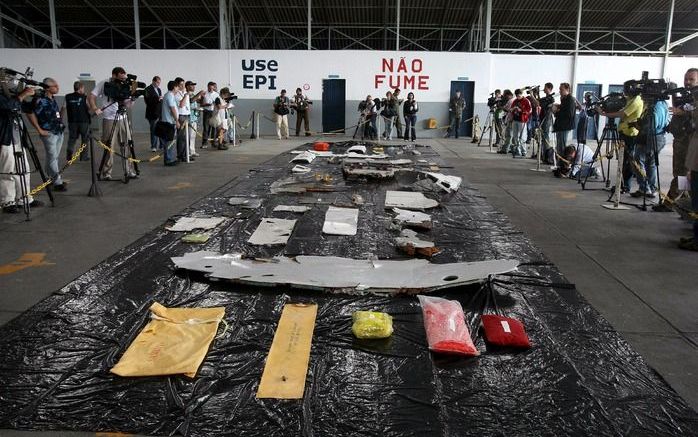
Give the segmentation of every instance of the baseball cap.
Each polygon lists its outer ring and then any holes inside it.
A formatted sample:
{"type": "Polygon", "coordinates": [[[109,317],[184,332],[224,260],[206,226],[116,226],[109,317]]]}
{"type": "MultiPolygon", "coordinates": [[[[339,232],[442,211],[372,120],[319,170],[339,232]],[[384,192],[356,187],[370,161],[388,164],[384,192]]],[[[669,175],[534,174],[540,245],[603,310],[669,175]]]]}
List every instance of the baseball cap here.
{"type": "Polygon", "coordinates": [[[191,81],[186,81],[185,84],[185,86],[196,85],[196,83],[191,81]]]}

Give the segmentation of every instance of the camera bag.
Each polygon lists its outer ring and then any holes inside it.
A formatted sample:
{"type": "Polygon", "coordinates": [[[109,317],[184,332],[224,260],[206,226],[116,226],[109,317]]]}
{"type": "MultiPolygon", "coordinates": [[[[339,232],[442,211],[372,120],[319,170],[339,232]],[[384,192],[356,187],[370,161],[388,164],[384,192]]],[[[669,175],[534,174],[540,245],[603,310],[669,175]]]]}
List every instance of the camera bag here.
{"type": "Polygon", "coordinates": [[[175,124],[170,123],[162,121],[158,121],[155,126],[154,132],[155,136],[165,141],[172,141],[175,136],[176,128],[175,124]]]}

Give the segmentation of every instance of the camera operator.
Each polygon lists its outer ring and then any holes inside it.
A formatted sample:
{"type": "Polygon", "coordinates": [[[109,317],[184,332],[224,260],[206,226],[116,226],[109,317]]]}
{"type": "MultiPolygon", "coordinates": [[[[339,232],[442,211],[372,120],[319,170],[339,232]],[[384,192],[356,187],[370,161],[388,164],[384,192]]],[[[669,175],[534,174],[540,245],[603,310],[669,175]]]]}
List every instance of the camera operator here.
{"type": "Polygon", "coordinates": [[[307,96],[302,94],[302,89],[298,87],[291,103],[291,107],[295,109],[297,117],[296,120],[296,131],[295,135],[299,137],[302,122],[304,122],[305,132],[305,136],[311,136],[309,115],[311,102],[307,96]]]}
{"type": "Polygon", "coordinates": [[[397,101],[392,92],[388,91],[386,94],[386,98],[382,100],[382,105],[383,109],[380,114],[383,118],[385,124],[384,131],[382,135],[382,139],[387,140],[392,140],[392,132],[393,124],[397,116],[396,108],[400,106],[397,101]]]}
{"type": "MultiPolygon", "coordinates": [[[[66,159],[70,161],[75,151],[75,143],[79,136],[83,143],[87,143],[87,138],[90,127],[90,115],[85,92],[84,85],[79,81],[75,81],[73,87],[75,92],[65,95],[65,105],[67,114],[69,135],[66,153],[67,151],[66,159]]],[[[88,153],[82,153],[80,157],[80,161],[89,161],[88,153]]]]}
{"type": "Polygon", "coordinates": [[[401,119],[400,109],[403,104],[404,100],[399,98],[401,91],[399,88],[395,88],[393,92],[394,102],[395,121],[396,137],[398,138],[402,138],[402,134],[403,128],[401,119]]]}
{"type": "MultiPolygon", "coordinates": [[[[175,80],[175,99],[178,109],[178,118],[180,126],[177,132],[177,159],[181,162],[186,162],[186,156],[188,152],[187,148],[188,132],[188,125],[191,112],[189,95],[186,91],[186,83],[184,79],[178,76],[175,80]]],[[[191,157],[190,157],[190,162],[196,159],[191,157]]]]}
{"type": "MultiPolygon", "coordinates": [[[[527,92],[526,98],[529,102],[531,107],[531,114],[527,122],[527,135],[526,144],[529,145],[531,144],[535,131],[539,125],[539,121],[540,105],[538,100],[539,96],[539,86],[530,88],[527,92]]],[[[533,154],[531,158],[536,158],[533,154]]]]}
{"type": "Polygon", "coordinates": [[[666,144],[665,132],[669,117],[668,106],[665,100],[658,100],[654,105],[654,131],[652,131],[652,125],[653,121],[647,112],[648,105],[652,102],[644,102],[645,112],[640,121],[640,132],[636,141],[636,159],[639,167],[636,171],[636,177],[638,181],[639,189],[630,195],[639,198],[644,197],[652,199],[657,196],[657,169],[655,155],[655,144],[656,146],[656,153],[659,154],[666,144]],[[651,136],[654,136],[654,146],[652,143],[651,136]]]}
{"type": "Polygon", "coordinates": [[[288,118],[290,103],[288,98],[286,95],[286,90],[282,88],[280,95],[276,97],[273,106],[275,114],[275,118],[277,137],[280,141],[282,138],[282,133],[284,139],[289,139],[288,126],[288,118]]]}
{"type": "MultiPolygon", "coordinates": [[[[683,110],[691,116],[691,127],[690,138],[685,161],[685,166],[688,171],[688,177],[690,185],[691,205],[694,214],[698,214],[698,132],[695,127],[698,126],[698,90],[694,84],[692,91],[693,102],[685,106],[683,110]]],[[[698,251],[698,218],[693,218],[693,236],[690,238],[682,238],[678,244],[681,249],[693,251],[698,251]]],[[[698,73],[698,71],[694,71],[692,74],[698,73]]]]}
{"type": "Polygon", "coordinates": [[[416,123],[417,117],[416,115],[419,109],[418,103],[416,101],[412,92],[409,92],[406,100],[403,105],[403,111],[405,122],[404,140],[406,141],[411,140],[412,142],[416,141],[416,123]]]}
{"type": "Polygon", "coordinates": [[[163,148],[162,142],[160,140],[154,133],[156,124],[159,118],[161,112],[162,92],[160,88],[161,80],[160,76],[154,76],[150,85],[146,87],[144,99],[146,105],[145,118],[149,121],[151,140],[151,152],[157,152],[157,150],[163,148]]]}
{"type": "Polygon", "coordinates": [[[234,104],[231,102],[235,97],[226,86],[220,90],[220,96],[214,101],[214,106],[217,110],[217,116],[220,121],[217,126],[216,139],[215,143],[218,150],[228,150],[227,141],[228,143],[228,133],[230,125],[230,118],[228,110],[234,108],[234,104]]]}
{"type": "Polygon", "coordinates": [[[513,157],[525,157],[527,152],[525,144],[522,140],[523,133],[532,111],[530,102],[523,94],[522,90],[516,88],[515,93],[515,98],[511,106],[512,122],[512,138],[513,146],[512,153],[513,157]]]}
{"type": "MultiPolygon", "coordinates": [[[[21,143],[20,132],[21,117],[15,117],[20,113],[22,100],[35,94],[35,89],[27,87],[15,97],[9,97],[0,91],[0,205],[4,213],[19,213],[20,209],[17,203],[22,201],[22,186],[31,187],[30,182],[29,162],[21,143]],[[15,152],[23,162],[23,167],[28,170],[23,174],[17,174],[16,161],[15,152]]],[[[38,207],[44,204],[40,201],[35,199],[27,193],[27,199],[30,207],[38,207]]]]}
{"type": "Polygon", "coordinates": [[[553,130],[556,134],[556,150],[559,155],[562,156],[574,126],[577,102],[575,98],[570,93],[570,83],[561,83],[559,89],[561,100],[559,106],[552,108],[555,115],[555,120],[553,124],[553,130]]]}
{"type": "Polygon", "coordinates": [[[207,85],[207,92],[205,93],[200,106],[203,110],[202,115],[202,143],[201,148],[206,149],[209,144],[209,138],[213,141],[216,129],[210,125],[210,121],[213,116],[217,114],[217,110],[215,107],[215,102],[219,95],[217,91],[217,83],[210,81],[207,85]]]}
{"type": "Polygon", "coordinates": [[[502,101],[506,103],[502,106],[502,111],[506,114],[503,119],[504,125],[504,139],[499,151],[496,153],[503,154],[510,153],[512,138],[513,116],[511,109],[515,99],[513,94],[510,89],[505,89],[503,93],[503,97],[502,101]]]}
{"type": "Polygon", "coordinates": [[[493,123],[495,134],[495,139],[494,146],[499,147],[501,142],[503,139],[503,125],[502,118],[503,112],[502,108],[503,104],[503,99],[502,94],[500,89],[496,89],[493,94],[488,101],[488,105],[493,114],[493,123]]]}
{"type": "Polygon", "coordinates": [[[456,90],[455,95],[450,99],[449,106],[449,126],[445,137],[449,139],[453,131],[457,140],[459,137],[459,130],[462,117],[463,113],[465,109],[465,101],[461,94],[460,90],[456,90]]]}
{"type": "Polygon", "coordinates": [[[635,147],[636,141],[639,131],[637,123],[644,110],[644,104],[640,96],[639,90],[635,87],[624,86],[624,94],[626,97],[626,104],[620,111],[604,113],[601,107],[597,109],[601,114],[609,118],[621,117],[621,121],[619,125],[619,133],[620,139],[625,143],[625,158],[623,161],[621,193],[626,193],[630,192],[632,179],[634,172],[632,162],[635,156],[635,147]]]}
{"type": "Polygon", "coordinates": [[[32,112],[27,114],[29,120],[39,134],[46,151],[46,166],[48,176],[53,180],[53,191],[67,191],[66,185],[62,180],[59,170],[58,160],[62,146],[65,127],[63,121],[60,109],[54,97],[59,90],[59,86],[55,80],[51,78],[45,78],[43,82],[46,87],[44,96],[32,100],[31,106],[32,112]]]}
{"type": "MultiPolygon", "coordinates": [[[[672,172],[673,176],[667,196],[668,200],[672,201],[679,196],[678,183],[678,176],[687,176],[686,161],[686,155],[690,139],[691,111],[684,110],[684,105],[679,102],[672,102],[672,106],[671,110],[672,116],[671,120],[666,130],[673,135],[673,141],[672,172]]],[[[684,88],[690,89],[698,86],[698,68],[692,68],[687,70],[684,76],[684,88]]],[[[671,204],[668,202],[657,206],[653,210],[662,212],[671,211],[671,204]]]]}
{"type": "Polygon", "coordinates": [[[200,156],[196,151],[195,142],[196,144],[196,137],[201,111],[199,106],[203,98],[205,91],[202,90],[194,94],[196,83],[189,81],[185,82],[186,91],[189,97],[190,107],[190,114],[188,131],[189,139],[189,149],[190,159],[200,156]]]}
{"type": "Polygon", "coordinates": [[[540,109],[540,113],[542,140],[541,148],[543,152],[541,159],[544,162],[548,164],[553,164],[554,160],[552,154],[553,149],[550,140],[550,133],[553,122],[553,106],[555,102],[555,95],[553,92],[554,87],[551,82],[547,82],[544,86],[543,90],[545,97],[539,99],[540,109]]]}
{"type": "Polygon", "coordinates": [[[594,161],[594,150],[585,144],[580,144],[576,147],[571,145],[566,147],[564,153],[564,159],[561,159],[558,168],[552,173],[558,178],[566,176],[570,178],[574,178],[578,176],[584,178],[588,176],[599,177],[599,170],[594,161]]]}
{"type": "Polygon", "coordinates": [[[360,102],[359,107],[361,114],[361,118],[363,125],[363,132],[362,139],[367,138],[371,140],[376,140],[377,138],[376,120],[377,116],[377,106],[371,95],[368,95],[364,101],[360,102]]]}
{"type": "MultiPolygon", "coordinates": [[[[104,92],[104,87],[107,82],[124,82],[127,78],[126,71],[121,67],[113,67],[111,78],[99,82],[88,97],[88,102],[92,112],[97,116],[102,115],[103,119],[102,126],[101,141],[113,150],[118,150],[119,144],[128,142],[127,133],[127,125],[128,121],[125,117],[117,118],[118,106],[118,102],[106,96],[104,92]],[[102,103],[107,103],[103,108],[99,108],[95,102],[98,97],[102,99],[102,103]],[[114,133],[111,139],[111,144],[106,144],[109,140],[109,136],[114,128],[114,133]],[[115,129],[114,127],[115,122],[117,124],[115,129]]],[[[102,168],[102,173],[98,176],[103,180],[112,180],[111,176],[113,164],[113,154],[107,151],[107,158],[102,168]]],[[[131,178],[138,178],[130,161],[126,160],[128,176],[131,178]]],[[[125,107],[130,108],[133,104],[133,100],[127,99],[122,102],[125,107]]]]}

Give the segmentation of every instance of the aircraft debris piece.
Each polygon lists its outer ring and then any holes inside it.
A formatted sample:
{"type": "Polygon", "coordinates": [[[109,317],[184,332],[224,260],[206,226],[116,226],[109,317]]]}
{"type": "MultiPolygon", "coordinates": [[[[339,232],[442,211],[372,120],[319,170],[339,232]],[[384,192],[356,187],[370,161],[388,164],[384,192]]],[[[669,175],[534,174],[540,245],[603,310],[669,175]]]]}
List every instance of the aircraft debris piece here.
{"type": "Polygon", "coordinates": [[[262,203],[262,199],[258,198],[235,197],[229,198],[228,204],[241,207],[247,209],[256,209],[260,207],[262,203]]]}
{"type": "Polygon", "coordinates": [[[357,293],[394,294],[402,293],[415,294],[484,281],[491,275],[509,272],[517,268],[519,261],[509,259],[474,262],[435,264],[423,259],[399,260],[361,260],[329,256],[299,256],[292,258],[282,256],[264,260],[242,259],[240,254],[221,254],[209,251],[199,251],[171,258],[177,268],[206,273],[207,277],[254,285],[269,286],[288,285],[295,288],[357,293]]]}
{"type": "Polygon", "coordinates": [[[293,163],[305,163],[309,164],[316,158],[317,154],[313,152],[309,151],[305,151],[299,154],[298,154],[292,158],[290,162],[293,163]]]}
{"type": "Polygon", "coordinates": [[[225,220],[225,217],[180,217],[172,226],[165,228],[169,231],[176,232],[185,232],[200,229],[204,230],[213,229],[225,220]]]}
{"type": "Polygon", "coordinates": [[[356,235],[357,231],[359,210],[354,208],[346,208],[330,206],[327,211],[323,227],[323,233],[331,235],[356,235]]]}
{"type": "Polygon", "coordinates": [[[288,205],[278,205],[272,210],[275,212],[286,212],[303,213],[308,211],[312,208],[306,206],[288,205]]]}
{"type": "Polygon", "coordinates": [[[395,207],[412,210],[420,210],[437,207],[440,204],[435,200],[429,199],[419,192],[403,191],[393,191],[389,190],[386,191],[385,208],[393,208],[395,207]]]}
{"type": "Polygon", "coordinates": [[[262,220],[247,242],[253,245],[277,245],[286,244],[291,234],[296,223],[296,220],[292,220],[273,218],[262,218],[262,220]]]}
{"type": "Polygon", "coordinates": [[[415,231],[408,229],[403,229],[400,236],[395,238],[395,242],[398,247],[412,257],[417,253],[426,256],[430,257],[440,251],[432,241],[422,240],[420,236],[415,231]]]}
{"type": "Polygon", "coordinates": [[[431,215],[416,211],[411,211],[403,209],[397,208],[393,208],[393,211],[398,215],[392,219],[393,221],[399,224],[406,226],[424,229],[432,229],[431,215]]]}

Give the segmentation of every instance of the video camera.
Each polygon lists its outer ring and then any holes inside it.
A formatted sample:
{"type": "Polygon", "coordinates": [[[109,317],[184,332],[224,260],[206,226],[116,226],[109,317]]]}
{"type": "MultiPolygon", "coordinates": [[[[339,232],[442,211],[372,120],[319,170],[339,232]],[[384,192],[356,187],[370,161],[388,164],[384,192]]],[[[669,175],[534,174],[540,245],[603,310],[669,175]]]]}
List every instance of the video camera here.
{"type": "Polygon", "coordinates": [[[231,92],[229,96],[224,98],[223,100],[224,100],[228,103],[233,100],[237,100],[238,98],[238,96],[231,92]]]}
{"type": "Polygon", "coordinates": [[[668,95],[666,94],[669,89],[669,84],[663,79],[649,79],[648,76],[649,75],[648,71],[643,71],[642,76],[640,80],[629,80],[624,83],[624,92],[629,95],[633,96],[640,95],[645,99],[658,101],[659,100],[668,100],[668,95]]]}
{"type": "Polygon", "coordinates": [[[668,89],[665,94],[672,97],[672,106],[682,108],[687,105],[693,105],[695,98],[698,97],[698,86],[691,88],[680,87],[678,88],[668,89]]]}
{"type": "Polygon", "coordinates": [[[523,89],[525,90],[528,95],[532,95],[537,98],[539,98],[538,97],[540,93],[540,85],[535,85],[537,86],[528,86],[523,89]]]}
{"type": "Polygon", "coordinates": [[[137,82],[137,75],[127,74],[126,79],[122,80],[113,78],[104,84],[104,95],[115,101],[123,101],[129,99],[134,99],[140,96],[145,96],[145,92],[146,84],[142,82],[137,82]]]}
{"type": "Polygon", "coordinates": [[[487,101],[487,105],[492,111],[504,105],[504,100],[503,96],[498,97],[497,98],[495,93],[493,92],[492,94],[491,92],[487,101]]]}
{"type": "Polygon", "coordinates": [[[48,86],[32,79],[33,75],[33,71],[29,66],[24,73],[8,68],[2,67],[0,70],[0,86],[7,97],[15,97],[22,93],[27,87],[34,87],[35,91],[34,97],[43,97],[45,94],[45,90],[48,86]]]}
{"type": "Polygon", "coordinates": [[[551,93],[549,96],[547,95],[538,99],[539,103],[541,107],[547,110],[548,109],[554,104],[555,100],[555,93],[551,93]]]}
{"type": "Polygon", "coordinates": [[[595,115],[597,112],[597,108],[601,108],[603,112],[617,112],[623,109],[626,104],[626,97],[621,93],[614,92],[616,93],[611,93],[586,105],[586,110],[588,115],[595,115]]]}

